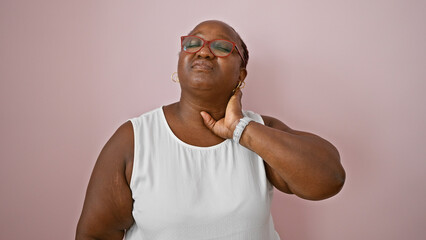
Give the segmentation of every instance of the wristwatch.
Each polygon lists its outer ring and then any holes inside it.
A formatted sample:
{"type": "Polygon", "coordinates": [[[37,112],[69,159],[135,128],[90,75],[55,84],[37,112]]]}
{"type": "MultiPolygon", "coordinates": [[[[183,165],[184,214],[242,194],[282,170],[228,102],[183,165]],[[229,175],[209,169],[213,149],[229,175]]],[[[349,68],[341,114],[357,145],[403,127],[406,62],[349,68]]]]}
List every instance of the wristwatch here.
{"type": "Polygon", "coordinates": [[[250,122],[254,120],[248,117],[244,117],[240,119],[239,122],[236,127],[233,133],[233,140],[238,143],[239,143],[241,136],[244,130],[249,123],[250,122]]]}

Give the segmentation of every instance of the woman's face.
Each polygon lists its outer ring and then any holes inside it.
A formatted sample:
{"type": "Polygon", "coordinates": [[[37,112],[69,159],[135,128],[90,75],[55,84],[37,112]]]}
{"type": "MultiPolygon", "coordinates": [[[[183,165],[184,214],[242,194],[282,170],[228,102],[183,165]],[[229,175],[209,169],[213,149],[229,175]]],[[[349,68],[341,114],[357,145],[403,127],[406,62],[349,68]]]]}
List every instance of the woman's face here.
{"type": "MultiPolygon", "coordinates": [[[[226,57],[217,57],[213,55],[206,44],[201,50],[196,53],[188,53],[181,51],[179,55],[178,68],[178,75],[182,90],[191,89],[212,91],[213,93],[229,95],[236,86],[240,80],[244,80],[246,74],[246,70],[240,66],[242,60],[235,48],[230,55],[226,57]]],[[[235,33],[228,25],[218,21],[208,21],[200,24],[194,28],[190,35],[196,35],[208,41],[215,39],[225,39],[236,43],[238,48],[242,49],[235,33]]]]}

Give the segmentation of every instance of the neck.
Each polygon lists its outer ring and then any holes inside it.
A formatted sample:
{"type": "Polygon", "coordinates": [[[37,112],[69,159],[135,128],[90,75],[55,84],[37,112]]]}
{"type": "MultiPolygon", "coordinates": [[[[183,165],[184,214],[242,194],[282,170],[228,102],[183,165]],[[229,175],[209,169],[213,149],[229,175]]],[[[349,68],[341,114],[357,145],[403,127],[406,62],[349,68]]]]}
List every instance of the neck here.
{"type": "Polygon", "coordinates": [[[196,126],[205,127],[200,112],[204,111],[210,114],[214,119],[219,120],[225,116],[226,109],[230,96],[206,96],[205,94],[201,96],[191,96],[190,94],[186,94],[182,92],[181,95],[180,101],[176,103],[175,108],[175,112],[180,120],[195,127],[196,126]]]}

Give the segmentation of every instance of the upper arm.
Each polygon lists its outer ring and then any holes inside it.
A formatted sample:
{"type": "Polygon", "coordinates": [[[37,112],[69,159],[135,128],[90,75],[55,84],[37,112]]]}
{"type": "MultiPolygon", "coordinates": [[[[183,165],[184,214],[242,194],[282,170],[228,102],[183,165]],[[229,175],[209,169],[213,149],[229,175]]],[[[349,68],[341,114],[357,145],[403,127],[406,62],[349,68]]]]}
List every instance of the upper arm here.
{"type": "MultiPolygon", "coordinates": [[[[300,136],[304,136],[311,139],[316,139],[316,140],[320,139],[328,143],[326,147],[330,149],[334,156],[338,159],[340,158],[337,150],[332,144],[316,135],[311,133],[302,131],[294,130],[279,120],[275,118],[261,115],[266,126],[283,131],[296,135],[300,136]]],[[[290,187],[278,173],[278,172],[268,165],[268,163],[264,161],[265,169],[267,175],[270,182],[278,189],[283,192],[288,193],[293,193],[290,187]]]]}
{"type": "MultiPolygon", "coordinates": [[[[265,170],[269,181],[279,190],[286,193],[290,194],[294,194],[293,193],[289,186],[279,174],[265,161],[264,162],[265,170]]],[[[268,116],[261,115],[265,125],[266,126],[283,131],[298,135],[313,135],[313,134],[305,132],[293,130],[288,126],[279,120],[275,118],[268,116]]]]}
{"type": "Polygon", "coordinates": [[[129,174],[132,161],[134,140],[133,139],[133,124],[129,121],[119,127],[102,149],[97,160],[92,173],[87,190],[82,213],[77,228],[76,239],[86,239],[90,237],[104,239],[122,239],[124,234],[124,230],[130,228],[134,221],[132,215],[133,202],[130,188],[128,183],[129,177],[126,178],[129,174]]]}
{"type": "MultiPolygon", "coordinates": [[[[293,193],[286,182],[283,179],[266,161],[263,161],[264,163],[266,175],[268,179],[272,184],[276,188],[281,191],[286,193],[291,194],[293,193]]],[[[290,131],[291,129],[286,125],[280,121],[274,118],[262,115],[263,120],[265,125],[266,126],[278,129],[284,131],[290,131]]]]}

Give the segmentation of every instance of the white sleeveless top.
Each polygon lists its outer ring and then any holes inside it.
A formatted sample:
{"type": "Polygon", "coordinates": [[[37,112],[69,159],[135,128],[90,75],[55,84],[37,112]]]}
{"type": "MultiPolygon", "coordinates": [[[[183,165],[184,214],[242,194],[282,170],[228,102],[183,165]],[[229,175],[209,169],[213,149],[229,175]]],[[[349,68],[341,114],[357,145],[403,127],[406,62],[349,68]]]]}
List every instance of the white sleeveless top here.
{"type": "MultiPolygon", "coordinates": [[[[135,221],[134,225],[126,232],[125,239],[132,240],[280,240],[279,234],[275,231],[273,221],[270,211],[270,205],[273,195],[273,187],[266,176],[263,159],[255,153],[230,139],[209,147],[199,147],[185,143],[176,137],[167,123],[162,107],[131,119],[134,131],[134,159],[132,175],[130,185],[134,201],[132,213],[135,221]]],[[[262,124],[264,124],[261,116],[250,111],[244,111],[243,114],[262,124]]]]}

